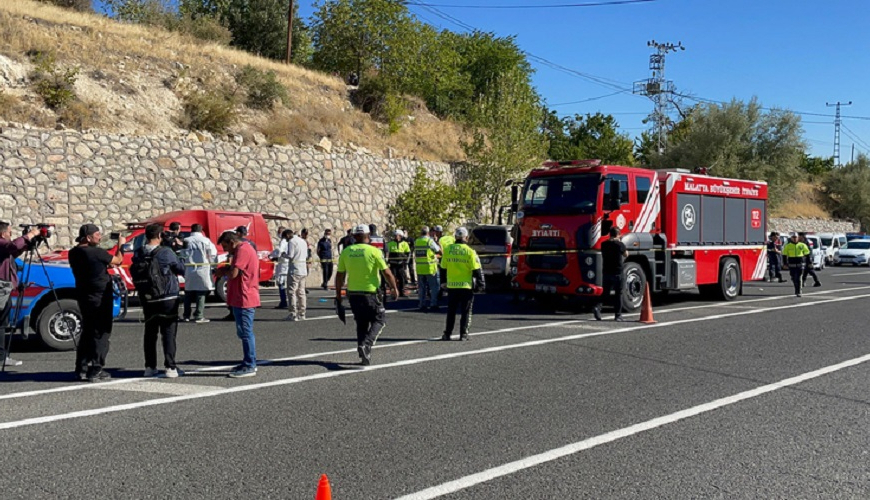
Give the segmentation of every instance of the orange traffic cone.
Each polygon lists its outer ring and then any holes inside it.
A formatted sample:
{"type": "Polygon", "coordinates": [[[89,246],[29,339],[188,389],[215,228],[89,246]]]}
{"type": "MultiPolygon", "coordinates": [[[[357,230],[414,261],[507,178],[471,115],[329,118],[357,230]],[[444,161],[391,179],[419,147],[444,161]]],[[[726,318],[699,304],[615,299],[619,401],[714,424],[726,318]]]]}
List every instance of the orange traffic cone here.
{"type": "Polygon", "coordinates": [[[319,482],[315,498],[315,500],[331,500],[331,489],[329,481],[327,475],[323,474],[320,479],[319,482]]]}
{"type": "Polygon", "coordinates": [[[646,283],[645,291],[641,309],[641,313],[639,322],[647,324],[653,324],[657,322],[653,319],[653,314],[651,302],[651,296],[650,292],[649,283],[646,283]]]}

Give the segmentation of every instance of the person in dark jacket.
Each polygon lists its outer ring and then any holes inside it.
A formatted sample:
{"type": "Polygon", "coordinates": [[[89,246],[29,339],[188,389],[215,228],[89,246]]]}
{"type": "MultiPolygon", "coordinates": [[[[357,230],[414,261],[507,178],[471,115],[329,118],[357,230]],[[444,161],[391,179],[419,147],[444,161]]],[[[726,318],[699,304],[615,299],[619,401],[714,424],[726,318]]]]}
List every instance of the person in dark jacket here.
{"type": "Polygon", "coordinates": [[[144,332],[145,377],[153,377],[158,375],[157,364],[157,338],[159,333],[162,337],[165,373],[167,378],[174,378],[180,376],[175,362],[179,295],[180,290],[178,276],[183,276],[185,271],[184,266],[174,252],[161,245],[161,227],[158,223],[146,226],[145,233],[146,243],[133,256],[133,267],[149,257],[157,262],[161,273],[166,279],[165,288],[161,296],[150,299],[146,299],[140,295],[143,307],[145,322],[144,332]]]}
{"type": "Polygon", "coordinates": [[[601,321],[602,302],[607,299],[611,291],[614,292],[613,304],[615,312],[615,321],[623,321],[622,315],[623,305],[623,291],[624,283],[623,278],[624,260],[628,255],[626,246],[620,239],[620,229],[616,227],[611,227],[608,239],[601,244],[602,266],[602,278],[603,292],[593,310],[595,320],[601,321]]]}
{"type": "Polygon", "coordinates": [[[33,228],[26,234],[13,240],[11,224],[6,222],[0,222],[0,280],[10,283],[8,290],[0,292],[9,294],[4,307],[0,307],[0,365],[2,365],[5,357],[5,366],[21,366],[22,362],[8,357],[8,349],[6,337],[6,324],[11,314],[14,300],[11,296],[11,292],[18,286],[18,277],[15,259],[25,251],[32,238],[39,234],[39,228],[33,228]]]}
{"type": "MultiPolygon", "coordinates": [[[[822,285],[814,269],[814,265],[812,253],[812,248],[809,254],[805,256],[805,261],[802,276],[802,286],[805,286],[808,276],[812,276],[814,283],[813,287],[821,287],[822,285]]],[[[806,233],[802,232],[798,234],[800,242],[805,244],[810,249],[810,244],[806,237],[806,233]]]]}
{"type": "Polygon", "coordinates": [[[325,229],[323,237],[318,241],[316,251],[322,270],[322,282],[321,286],[323,290],[328,290],[328,284],[333,274],[334,264],[333,243],[331,239],[332,229],[325,229]]]}

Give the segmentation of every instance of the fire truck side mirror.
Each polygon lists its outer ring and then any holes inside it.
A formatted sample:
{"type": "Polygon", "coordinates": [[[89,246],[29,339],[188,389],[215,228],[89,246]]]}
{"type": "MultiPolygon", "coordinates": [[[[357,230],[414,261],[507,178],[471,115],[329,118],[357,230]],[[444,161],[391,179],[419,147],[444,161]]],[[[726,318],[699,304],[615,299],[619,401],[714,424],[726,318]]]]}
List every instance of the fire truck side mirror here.
{"type": "Polygon", "coordinates": [[[609,183],[609,196],[606,201],[606,205],[605,209],[609,211],[619,210],[621,208],[620,189],[620,180],[616,179],[612,179],[608,181],[609,183]]]}

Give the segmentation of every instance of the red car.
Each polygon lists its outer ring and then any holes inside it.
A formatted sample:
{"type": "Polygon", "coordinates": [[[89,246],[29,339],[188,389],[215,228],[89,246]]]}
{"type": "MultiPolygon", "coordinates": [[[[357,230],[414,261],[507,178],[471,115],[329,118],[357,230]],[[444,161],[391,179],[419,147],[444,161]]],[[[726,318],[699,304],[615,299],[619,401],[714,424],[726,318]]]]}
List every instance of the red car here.
{"type": "MultiPolygon", "coordinates": [[[[248,230],[247,237],[256,247],[260,261],[260,282],[267,282],[273,279],[274,272],[274,264],[269,258],[273,248],[271,236],[266,220],[289,220],[281,216],[256,213],[218,211],[214,210],[183,210],[159,215],[140,222],[127,223],[128,233],[123,266],[111,272],[120,274],[129,291],[133,291],[134,287],[128,271],[132,260],[133,252],[144,244],[144,227],[150,224],[159,223],[167,230],[171,222],[177,222],[181,224],[180,237],[183,239],[190,235],[191,225],[199,223],[203,228],[203,234],[216,244],[218,251],[218,262],[226,261],[226,255],[216,241],[224,231],[233,231],[240,226],[245,226],[248,230]]],[[[44,260],[67,260],[68,249],[47,255],[44,260]]],[[[226,297],[225,284],[216,281],[216,293],[220,299],[225,301],[226,297]]]]}

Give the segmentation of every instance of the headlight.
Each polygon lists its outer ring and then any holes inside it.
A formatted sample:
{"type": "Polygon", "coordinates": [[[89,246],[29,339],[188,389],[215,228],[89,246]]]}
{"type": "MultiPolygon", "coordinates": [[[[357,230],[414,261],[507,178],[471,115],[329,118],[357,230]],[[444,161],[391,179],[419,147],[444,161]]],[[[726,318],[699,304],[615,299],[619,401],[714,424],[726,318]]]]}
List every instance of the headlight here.
{"type": "Polygon", "coordinates": [[[595,279],[596,275],[594,271],[590,270],[591,271],[588,271],[586,275],[589,280],[591,280],[595,279]]]}
{"type": "Polygon", "coordinates": [[[584,261],[587,266],[591,266],[594,262],[594,260],[592,256],[587,256],[584,261]]]}

